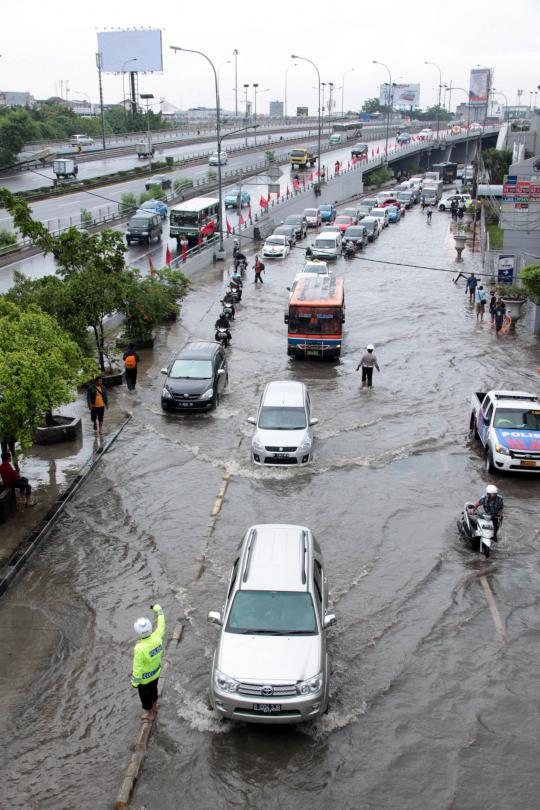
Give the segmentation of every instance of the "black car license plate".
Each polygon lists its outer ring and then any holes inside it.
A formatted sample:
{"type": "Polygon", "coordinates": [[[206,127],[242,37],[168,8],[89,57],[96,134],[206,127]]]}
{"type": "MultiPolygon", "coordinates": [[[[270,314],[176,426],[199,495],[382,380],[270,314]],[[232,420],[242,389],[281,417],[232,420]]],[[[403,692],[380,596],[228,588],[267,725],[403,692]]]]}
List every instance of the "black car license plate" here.
{"type": "Polygon", "coordinates": [[[181,407],[193,407],[193,403],[191,402],[181,402],[179,403],[181,407]]]}
{"type": "Polygon", "coordinates": [[[283,459],[290,457],[285,453],[274,453],[273,456],[274,458],[283,459]]]}
{"type": "Polygon", "coordinates": [[[253,706],[253,710],[261,713],[270,714],[274,713],[281,712],[282,708],[281,704],[254,703],[253,706]]]}

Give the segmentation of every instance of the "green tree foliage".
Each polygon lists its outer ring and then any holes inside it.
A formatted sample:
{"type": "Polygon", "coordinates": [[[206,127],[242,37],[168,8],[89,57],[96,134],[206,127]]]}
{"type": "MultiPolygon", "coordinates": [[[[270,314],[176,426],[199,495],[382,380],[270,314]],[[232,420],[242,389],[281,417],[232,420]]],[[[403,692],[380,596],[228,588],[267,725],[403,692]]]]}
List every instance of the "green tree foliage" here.
{"type": "Polygon", "coordinates": [[[17,155],[19,154],[27,141],[32,140],[39,136],[39,129],[35,127],[29,111],[24,109],[13,111],[9,114],[3,111],[0,115],[0,168],[7,167],[13,164],[17,155]]]}
{"type": "Polygon", "coordinates": [[[378,112],[382,112],[383,113],[387,111],[387,107],[380,104],[378,97],[373,97],[365,100],[362,106],[362,111],[371,114],[378,112]]]}
{"type": "Polygon", "coordinates": [[[135,196],[132,192],[128,192],[121,195],[121,208],[123,214],[129,212],[137,207],[137,200],[135,196]]]}
{"type": "Polygon", "coordinates": [[[126,296],[122,310],[125,316],[125,339],[129,341],[144,340],[150,338],[156,325],[161,322],[179,314],[180,310],[179,301],[185,297],[190,287],[190,281],[182,272],[166,267],[142,278],[139,271],[133,268],[129,271],[131,275],[130,282],[126,288],[126,296]]]}
{"type": "Polygon", "coordinates": [[[0,299],[0,343],[2,350],[0,357],[0,389],[2,396],[0,403],[0,434],[16,437],[25,446],[31,445],[33,430],[44,423],[52,423],[52,410],[73,400],[76,395],[76,388],[95,371],[95,367],[84,358],[78,346],[60,326],[55,319],[32,305],[27,311],[8,301],[0,299]]]}
{"type": "Polygon", "coordinates": [[[529,296],[536,304],[540,304],[540,265],[536,264],[525,266],[520,273],[520,277],[529,296]]]}
{"type": "Polygon", "coordinates": [[[411,118],[415,119],[419,121],[434,122],[438,119],[442,122],[446,122],[452,118],[453,114],[449,113],[443,106],[435,105],[423,111],[417,109],[411,112],[411,118]]]}
{"type": "Polygon", "coordinates": [[[13,245],[17,243],[17,238],[15,234],[11,232],[4,230],[0,230],[0,248],[13,245]]]}
{"type": "Polygon", "coordinates": [[[512,162],[512,149],[505,149],[499,150],[493,148],[482,151],[482,161],[489,174],[491,184],[502,184],[512,162]]]}

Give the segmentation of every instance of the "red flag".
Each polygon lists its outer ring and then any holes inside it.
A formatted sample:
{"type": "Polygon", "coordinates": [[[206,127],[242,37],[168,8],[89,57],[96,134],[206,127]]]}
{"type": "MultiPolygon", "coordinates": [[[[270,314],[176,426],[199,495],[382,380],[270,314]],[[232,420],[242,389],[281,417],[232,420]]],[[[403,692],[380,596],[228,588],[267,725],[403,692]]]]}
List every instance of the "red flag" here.
{"type": "Polygon", "coordinates": [[[288,185],[287,183],[286,192],[286,196],[289,197],[290,195],[290,190],[288,185]]]}
{"type": "Polygon", "coordinates": [[[239,213],[239,225],[244,225],[245,223],[241,210],[239,213]]]}
{"type": "Polygon", "coordinates": [[[294,190],[297,191],[298,191],[299,187],[299,180],[295,178],[293,182],[294,190]]]}
{"type": "Polygon", "coordinates": [[[170,265],[171,263],[172,258],[169,246],[167,244],[166,254],[166,258],[165,260],[167,265],[170,265]]]}
{"type": "Polygon", "coordinates": [[[313,182],[313,171],[311,171],[310,174],[309,178],[310,182],[313,182]]]}
{"type": "Polygon", "coordinates": [[[226,225],[227,233],[230,235],[232,233],[232,229],[228,219],[228,217],[226,217],[226,225]]]}
{"type": "Polygon", "coordinates": [[[348,169],[350,169],[350,161],[348,161],[347,166],[348,169]]]}
{"type": "MultiPolygon", "coordinates": [[[[270,192],[268,193],[267,204],[269,204],[271,200],[271,194],[270,192]]],[[[278,194],[279,196],[279,193],[278,194]]]]}
{"type": "Polygon", "coordinates": [[[353,165],[356,165],[358,159],[356,155],[354,155],[352,159],[353,165]]]}
{"type": "Polygon", "coordinates": [[[380,149],[378,145],[377,147],[376,154],[379,155],[380,149]]]}
{"type": "Polygon", "coordinates": [[[260,207],[264,209],[266,209],[268,204],[267,200],[265,199],[263,195],[261,195],[259,202],[260,207]]]}
{"type": "Polygon", "coordinates": [[[155,275],[156,273],[156,272],[153,265],[152,257],[150,256],[147,258],[149,259],[150,273],[151,275],[155,275]]]}
{"type": "Polygon", "coordinates": [[[251,224],[252,220],[252,214],[251,205],[249,202],[248,207],[248,214],[250,222],[251,224]]]}
{"type": "Polygon", "coordinates": [[[187,253],[187,244],[188,244],[186,240],[185,239],[182,243],[182,261],[184,262],[186,261],[187,253]]]}

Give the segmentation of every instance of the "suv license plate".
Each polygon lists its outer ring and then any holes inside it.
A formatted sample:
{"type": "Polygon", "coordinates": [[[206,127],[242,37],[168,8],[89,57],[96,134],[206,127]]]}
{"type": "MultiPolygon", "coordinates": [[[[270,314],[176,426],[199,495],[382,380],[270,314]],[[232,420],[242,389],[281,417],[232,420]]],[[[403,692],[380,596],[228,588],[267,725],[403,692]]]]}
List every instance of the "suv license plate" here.
{"type": "Polygon", "coordinates": [[[288,458],[289,456],[288,454],[284,453],[274,453],[273,456],[274,458],[283,459],[288,458]]]}
{"type": "Polygon", "coordinates": [[[520,462],[520,466],[529,467],[536,467],[536,461],[532,460],[521,460],[520,462]]]}
{"type": "Polygon", "coordinates": [[[254,703],[253,706],[253,710],[267,714],[273,714],[271,713],[281,712],[282,708],[281,704],[254,703]]]}
{"type": "Polygon", "coordinates": [[[193,402],[180,402],[181,407],[193,407],[193,402]]]}

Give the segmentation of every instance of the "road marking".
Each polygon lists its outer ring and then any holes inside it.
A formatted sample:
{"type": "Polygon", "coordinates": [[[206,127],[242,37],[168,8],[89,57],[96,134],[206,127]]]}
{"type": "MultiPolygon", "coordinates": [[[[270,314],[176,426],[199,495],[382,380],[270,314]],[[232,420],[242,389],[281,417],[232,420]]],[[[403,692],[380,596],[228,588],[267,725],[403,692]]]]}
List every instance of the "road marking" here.
{"type": "Polygon", "coordinates": [[[487,602],[496,628],[503,641],[508,642],[508,636],[495,601],[494,595],[488,582],[486,573],[480,576],[480,580],[484,593],[487,602]]]}

